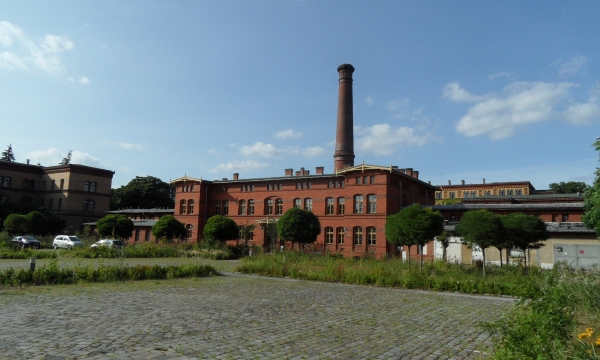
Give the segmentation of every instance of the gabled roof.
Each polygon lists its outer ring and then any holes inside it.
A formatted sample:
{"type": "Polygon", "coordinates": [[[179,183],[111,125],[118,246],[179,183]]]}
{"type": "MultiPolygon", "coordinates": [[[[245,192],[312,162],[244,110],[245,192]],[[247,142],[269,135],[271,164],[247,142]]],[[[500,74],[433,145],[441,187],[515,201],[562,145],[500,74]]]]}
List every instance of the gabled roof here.
{"type": "Polygon", "coordinates": [[[184,175],[184,176],[170,181],[169,183],[171,184],[181,182],[199,182],[206,181],[201,178],[195,178],[184,175]]]}
{"type": "Polygon", "coordinates": [[[373,165],[363,163],[352,167],[348,167],[341,170],[336,171],[336,175],[340,175],[358,171],[364,172],[370,170],[384,171],[388,172],[408,178],[421,183],[433,189],[438,189],[438,187],[430,184],[403,172],[398,169],[398,168],[391,165],[389,166],[385,166],[373,165]]]}

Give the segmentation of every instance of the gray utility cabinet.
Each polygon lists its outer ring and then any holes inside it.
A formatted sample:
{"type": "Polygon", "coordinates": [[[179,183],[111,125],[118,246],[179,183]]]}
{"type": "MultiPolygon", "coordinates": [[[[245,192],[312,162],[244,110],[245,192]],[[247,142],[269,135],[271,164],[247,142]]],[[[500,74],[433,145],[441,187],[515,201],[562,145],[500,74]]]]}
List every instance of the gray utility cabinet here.
{"type": "Polygon", "coordinates": [[[578,269],[588,269],[598,267],[600,267],[600,245],[564,245],[556,244],[554,247],[554,263],[563,262],[567,263],[570,267],[578,269]]]}

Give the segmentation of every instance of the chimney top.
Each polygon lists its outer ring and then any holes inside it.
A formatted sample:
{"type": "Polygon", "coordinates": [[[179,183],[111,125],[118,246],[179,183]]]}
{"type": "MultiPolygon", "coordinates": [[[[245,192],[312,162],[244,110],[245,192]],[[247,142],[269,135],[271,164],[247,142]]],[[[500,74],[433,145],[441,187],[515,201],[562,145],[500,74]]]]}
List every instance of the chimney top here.
{"type": "Polygon", "coordinates": [[[233,180],[238,180],[239,178],[239,173],[233,173],[233,180]]]}
{"type": "Polygon", "coordinates": [[[448,185],[451,185],[451,180],[448,180],[448,185]]]}
{"type": "Polygon", "coordinates": [[[486,184],[486,180],[487,179],[483,178],[483,184],[486,184]]]}
{"type": "Polygon", "coordinates": [[[465,180],[461,180],[461,185],[465,185],[465,180]]]}

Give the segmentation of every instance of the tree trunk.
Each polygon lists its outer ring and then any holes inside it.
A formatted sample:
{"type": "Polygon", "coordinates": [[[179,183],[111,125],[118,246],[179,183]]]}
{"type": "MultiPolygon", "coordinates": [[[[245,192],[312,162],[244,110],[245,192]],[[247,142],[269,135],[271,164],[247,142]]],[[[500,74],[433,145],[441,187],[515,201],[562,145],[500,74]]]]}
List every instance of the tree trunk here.
{"type": "Polygon", "coordinates": [[[420,270],[422,273],[423,267],[423,247],[422,245],[418,245],[420,248],[420,270]]]}
{"type": "Polygon", "coordinates": [[[411,261],[409,260],[411,260],[410,253],[411,247],[410,245],[406,247],[408,248],[407,255],[408,267],[410,270],[411,265],[411,261]]]}
{"type": "Polygon", "coordinates": [[[507,248],[506,255],[506,262],[507,266],[509,264],[509,260],[510,248],[507,248]]]}
{"type": "Polygon", "coordinates": [[[482,249],[483,259],[483,268],[482,266],[483,272],[483,277],[487,276],[486,275],[485,270],[486,261],[485,260],[485,249],[482,249]]]}
{"type": "Polygon", "coordinates": [[[502,249],[499,249],[500,255],[500,264],[501,268],[503,266],[502,259],[502,249]]]}
{"type": "Polygon", "coordinates": [[[443,249],[443,261],[446,262],[447,262],[447,247],[442,245],[443,249]]]}

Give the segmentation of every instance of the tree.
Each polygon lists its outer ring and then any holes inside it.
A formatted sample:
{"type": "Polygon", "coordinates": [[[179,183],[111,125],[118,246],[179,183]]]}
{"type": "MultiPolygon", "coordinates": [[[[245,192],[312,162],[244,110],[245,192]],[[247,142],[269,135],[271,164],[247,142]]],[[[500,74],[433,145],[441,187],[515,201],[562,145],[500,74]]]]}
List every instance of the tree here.
{"type": "Polygon", "coordinates": [[[4,230],[10,235],[25,234],[27,231],[27,218],[25,215],[17,214],[9,214],[3,223],[4,225],[4,230]]]}
{"type": "Polygon", "coordinates": [[[157,240],[163,238],[167,239],[170,243],[174,238],[183,238],[186,234],[185,225],[176,219],[171,215],[165,215],[160,218],[152,228],[152,232],[157,240]]]}
{"type": "Polygon", "coordinates": [[[321,231],[321,226],[317,217],[310,211],[300,209],[293,207],[281,216],[277,222],[277,230],[279,237],[283,240],[288,240],[292,242],[292,249],[294,241],[300,244],[314,243],[321,231]]]}
{"type": "Polygon", "coordinates": [[[12,148],[12,144],[10,144],[2,153],[0,157],[0,160],[6,161],[13,162],[15,161],[15,157],[12,148]]]}
{"type": "Polygon", "coordinates": [[[447,263],[447,248],[449,247],[450,243],[450,239],[449,235],[447,231],[443,231],[442,234],[438,235],[436,239],[441,245],[443,250],[442,257],[443,261],[447,263]]]}
{"type": "Polygon", "coordinates": [[[204,228],[204,236],[206,240],[211,241],[216,241],[223,242],[227,240],[232,240],[237,238],[239,234],[239,229],[237,224],[230,218],[220,215],[215,215],[209,218],[204,228]]]}
{"type": "Polygon", "coordinates": [[[244,225],[240,225],[239,228],[240,238],[244,240],[245,242],[246,247],[249,239],[252,239],[254,230],[256,225],[247,223],[244,225]]]}
{"type": "MultiPolygon", "coordinates": [[[[585,191],[584,210],[583,218],[582,219],[585,226],[589,229],[594,229],[598,238],[600,239],[600,168],[597,168],[595,172],[596,177],[592,186],[585,191]]],[[[600,137],[593,144],[595,150],[600,151],[600,137]]]]}
{"type": "Polygon", "coordinates": [[[49,226],[47,218],[41,213],[37,211],[33,211],[26,215],[27,223],[27,233],[38,235],[44,235],[48,233],[49,226]]]}
{"type": "Polygon", "coordinates": [[[111,196],[111,206],[113,209],[126,208],[174,208],[175,190],[173,186],[153,176],[140,177],[138,176],[126,185],[114,190],[111,196]]]}
{"type": "Polygon", "coordinates": [[[98,220],[96,224],[97,229],[99,234],[103,237],[109,236],[115,238],[125,239],[130,237],[134,228],[133,222],[125,216],[116,214],[109,214],[98,220]]]}
{"type": "Polygon", "coordinates": [[[563,194],[582,193],[586,191],[589,187],[585,182],[579,182],[569,181],[571,182],[550,183],[549,186],[550,190],[557,194],[563,194]]]}
{"type": "Polygon", "coordinates": [[[67,156],[61,160],[60,165],[66,165],[70,164],[72,155],[72,151],[70,150],[69,149],[67,156]]]}
{"type": "Polygon", "coordinates": [[[477,210],[467,211],[463,216],[456,227],[455,230],[471,248],[477,246],[482,249],[483,257],[483,275],[485,278],[485,249],[496,244],[504,243],[504,228],[500,216],[484,209],[485,210],[477,210]]]}
{"type": "Polygon", "coordinates": [[[505,241],[507,252],[507,264],[508,262],[508,252],[511,247],[515,246],[521,248],[529,253],[529,249],[537,249],[545,245],[542,243],[549,238],[549,234],[546,228],[546,225],[543,220],[534,216],[521,213],[514,213],[502,217],[502,222],[505,229],[505,241]]]}
{"type": "Polygon", "coordinates": [[[48,223],[48,227],[47,232],[51,234],[58,234],[62,232],[66,226],[67,222],[65,218],[57,213],[49,210],[43,207],[40,211],[46,218],[48,223]]]}
{"type": "Polygon", "coordinates": [[[430,209],[421,207],[418,203],[413,205],[406,207],[396,214],[388,217],[386,224],[386,238],[391,242],[409,246],[409,257],[410,255],[410,246],[415,245],[420,246],[420,270],[422,270],[423,258],[423,253],[422,248],[435,237],[443,233],[444,229],[443,217],[439,212],[435,212],[430,209]]]}

